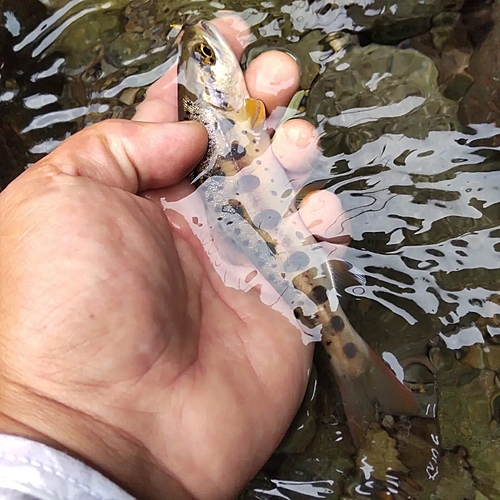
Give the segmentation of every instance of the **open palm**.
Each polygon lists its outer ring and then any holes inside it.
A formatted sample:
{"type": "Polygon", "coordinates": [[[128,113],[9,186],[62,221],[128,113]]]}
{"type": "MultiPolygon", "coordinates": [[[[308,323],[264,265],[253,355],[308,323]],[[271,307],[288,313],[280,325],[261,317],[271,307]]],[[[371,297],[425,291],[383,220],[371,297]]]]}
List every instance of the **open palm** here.
{"type": "MultiPolygon", "coordinates": [[[[188,191],[181,179],[198,163],[206,148],[206,133],[199,124],[176,124],[175,69],[151,87],[133,122],[108,121],[77,134],[11,184],[0,196],[0,228],[2,236],[0,276],[10,286],[1,288],[0,340],[5,364],[3,371],[4,432],[10,431],[50,442],[94,465],[140,498],[185,498],[216,499],[231,498],[262,465],[282,438],[304,394],[312,348],[303,346],[299,330],[277,312],[263,304],[256,289],[245,293],[225,286],[209,261],[206,252],[181,215],[161,209],[162,198],[177,199],[188,191]]],[[[285,104],[297,86],[298,72],[294,62],[284,54],[268,53],[250,70],[247,78],[251,95],[265,99],[268,109],[285,104]],[[289,82],[273,95],[256,88],[258,64],[274,64],[267,86],[289,82]]],[[[276,151],[303,149],[304,162],[315,142],[277,144],[285,135],[276,134],[276,151]]],[[[239,52],[234,29],[227,22],[220,25],[239,52]]],[[[306,123],[296,123],[303,139],[314,135],[306,123]]]]}

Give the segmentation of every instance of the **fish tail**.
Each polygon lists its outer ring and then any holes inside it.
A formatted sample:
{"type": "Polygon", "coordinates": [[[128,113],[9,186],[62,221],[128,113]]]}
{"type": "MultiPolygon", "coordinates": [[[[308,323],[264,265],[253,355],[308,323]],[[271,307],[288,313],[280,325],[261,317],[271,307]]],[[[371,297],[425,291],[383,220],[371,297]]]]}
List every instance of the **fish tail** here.
{"type": "Polygon", "coordinates": [[[354,443],[358,447],[363,444],[367,428],[375,419],[377,410],[385,414],[406,415],[416,415],[420,409],[413,393],[398,380],[394,373],[369,347],[370,360],[366,371],[357,378],[352,378],[335,372],[336,379],[340,389],[349,427],[354,443]]]}
{"type": "Polygon", "coordinates": [[[340,390],[349,427],[354,444],[358,447],[363,444],[365,438],[366,430],[375,419],[378,411],[385,414],[406,415],[414,415],[418,413],[419,406],[413,393],[397,378],[395,374],[359,336],[356,340],[357,348],[357,367],[339,361],[338,350],[336,354],[331,350],[336,348],[333,342],[324,339],[323,343],[329,355],[331,365],[340,390]]]}

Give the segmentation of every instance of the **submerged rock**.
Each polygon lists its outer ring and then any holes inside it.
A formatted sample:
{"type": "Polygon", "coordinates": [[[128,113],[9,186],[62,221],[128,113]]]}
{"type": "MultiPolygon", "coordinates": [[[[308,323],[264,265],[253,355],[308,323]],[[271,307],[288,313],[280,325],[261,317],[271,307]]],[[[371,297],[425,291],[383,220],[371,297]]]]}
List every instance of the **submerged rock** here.
{"type": "MultiPolygon", "coordinates": [[[[466,354],[457,360],[451,352],[445,353],[447,360],[438,372],[439,404],[438,416],[440,425],[442,446],[450,451],[463,447],[470,469],[470,475],[480,491],[488,498],[498,498],[500,494],[500,463],[497,459],[500,455],[500,427],[498,423],[500,419],[500,383],[495,372],[483,366],[497,366],[499,353],[487,345],[476,345],[466,349],[466,354]]],[[[469,481],[466,477],[462,474],[463,479],[469,481]]]]}
{"type": "Polygon", "coordinates": [[[460,104],[460,116],[463,122],[476,124],[483,123],[494,123],[500,127],[500,54],[499,50],[500,44],[500,2],[494,2],[492,6],[492,15],[493,27],[480,47],[474,54],[471,59],[469,71],[473,78],[474,82],[460,104]]]}
{"type": "Polygon", "coordinates": [[[469,38],[467,30],[463,23],[461,14],[457,12],[444,12],[432,18],[432,26],[428,32],[413,38],[405,42],[404,46],[414,48],[432,59],[438,70],[438,86],[443,95],[453,100],[458,101],[463,97],[472,84],[473,78],[468,72],[469,65],[473,50],[472,44],[469,38]]]}
{"type": "Polygon", "coordinates": [[[390,437],[386,431],[377,424],[372,424],[367,432],[365,444],[358,451],[356,461],[356,465],[360,468],[370,466],[370,477],[380,481],[386,481],[391,473],[391,471],[402,472],[408,472],[408,468],[400,461],[395,439],[390,437]]]}
{"type": "Polygon", "coordinates": [[[471,476],[470,466],[462,455],[458,453],[446,452],[440,461],[440,474],[435,494],[430,496],[431,500],[455,500],[459,498],[462,500],[475,500],[476,496],[476,489],[472,475],[471,476]]]}
{"type": "Polygon", "coordinates": [[[361,47],[352,45],[332,56],[328,66],[312,87],[307,104],[307,115],[316,120],[321,131],[326,134],[326,156],[332,156],[341,152],[352,153],[368,142],[374,141],[385,134],[403,134],[409,137],[422,139],[427,137],[430,131],[456,130],[461,127],[456,115],[458,104],[442,96],[438,88],[436,67],[430,59],[414,50],[375,45],[361,47]]]}
{"type": "MultiPolygon", "coordinates": [[[[360,30],[373,29],[376,40],[385,42],[404,39],[409,36],[409,29],[413,36],[425,29],[431,17],[444,10],[453,10],[460,9],[463,4],[463,0],[409,0],[402,2],[395,0],[374,0],[370,2],[319,0],[313,1],[295,0],[283,6],[281,11],[289,16],[294,29],[298,31],[302,31],[321,26],[330,30],[341,29],[360,30]]],[[[226,7],[231,8],[230,3],[226,7]]]]}

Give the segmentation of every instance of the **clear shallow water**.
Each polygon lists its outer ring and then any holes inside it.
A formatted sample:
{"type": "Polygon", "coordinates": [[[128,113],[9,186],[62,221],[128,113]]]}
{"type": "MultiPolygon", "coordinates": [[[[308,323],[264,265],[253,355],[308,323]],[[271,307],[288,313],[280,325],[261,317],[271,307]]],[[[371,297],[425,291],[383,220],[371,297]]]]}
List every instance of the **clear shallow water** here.
{"type": "Polygon", "coordinates": [[[246,2],[244,9],[234,3],[72,0],[47,2],[48,9],[38,1],[0,3],[0,147],[4,161],[0,176],[3,185],[73,132],[109,116],[130,117],[148,85],[162,75],[176,57],[172,42],[177,33],[169,24],[190,18],[210,18],[220,8],[235,8],[252,25],[255,38],[249,57],[273,43],[296,54],[303,67],[302,84],[310,92],[304,114],[321,129],[324,155],[308,182],[338,194],[343,204],[352,241],[345,258],[365,274],[367,283],[346,289],[345,309],[358,331],[390,364],[396,358],[427,402],[425,418],[386,420],[372,431],[372,444],[357,452],[350,442],[340,401],[321,352],[317,352],[318,381],[303,419],[294,426],[304,433],[275,456],[248,488],[243,498],[386,498],[493,499],[500,498],[499,474],[500,342],[499,254],[500,246],[500,164],[495,109],[496,66],[492,63],[498,35],[495,8],[477,3],[419,2],[330,3],[326,2],[246,2]],[[339,29],[357,33],[360,39],[334,51],[324,36],[339,29]]]}

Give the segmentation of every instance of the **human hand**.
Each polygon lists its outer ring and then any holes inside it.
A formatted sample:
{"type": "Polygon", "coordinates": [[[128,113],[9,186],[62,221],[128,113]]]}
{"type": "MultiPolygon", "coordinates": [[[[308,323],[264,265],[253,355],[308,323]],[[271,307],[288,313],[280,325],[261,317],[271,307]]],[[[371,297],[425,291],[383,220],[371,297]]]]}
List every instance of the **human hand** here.
{"type": "MultiPolygon", "coordinates": [[[[0,369],[1,431],[30,437],[63,450],[93,465],[138,498],[186,498],[215,499],[232,498],[264,463],[283,436],[301,400],[306,384],[312,349],[302,343],[298,328],[262,303],[256,291],[240,292],[226,288],[212,267],[202,247],[180,215],[170,212],[166,218],[158,201],[165,196],[176,197],[186,188],[180,181],[202,157],[208,141],[200,124],[176,124],[175,68],[151,87],[133,122],[113,120],[88,128],[67,140],[59,148],[25,172],[0,194],[0,346],[3,363],[0,369]],[[147,198],[136,195],[147,191],[147,198]]],[[[251,96],[263,99],[269,111],[286,104],[298,85],[298,69],[290,56],[275,52],[263,54],[249,67],[246,77],[251,96]]],[[[316,133],[305,121],[286,124],[277,134],[272,148],[281,162],[295,172],[311,162],[316,150],[316,133]],[[297,168],[297,152],[304,159],[297,168]]],[[[240,23],[217,22],[240,56],[242,49],[237,35],[243,31],[240,23]]],[[[335,220],[340,209],[333,198],[323,201],[335,220]]],[[[314,219],[312,203],[303,220],[314,219]]]]}

